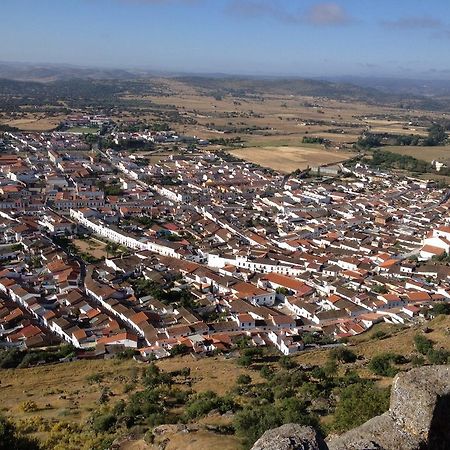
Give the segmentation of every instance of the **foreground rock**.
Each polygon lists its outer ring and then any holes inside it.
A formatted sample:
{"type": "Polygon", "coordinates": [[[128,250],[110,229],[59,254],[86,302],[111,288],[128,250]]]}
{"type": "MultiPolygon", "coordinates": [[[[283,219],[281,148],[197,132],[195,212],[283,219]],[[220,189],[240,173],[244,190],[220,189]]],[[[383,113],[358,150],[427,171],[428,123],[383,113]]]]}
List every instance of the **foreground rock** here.
{"type": "Polygon", "coordinates": [[[326,450],[327,446],[323,440],[312,427],[306,427],[295,424],[287,424],[272,430],[266,431],[260,439],[256,442],[252,448],[252,450],[326,450]]]}
{"type": "Polygon", "coordinates": [[[360,450],[443,450],[450,449],[450,366],[431,366],[419,368],[397,375],[393,382],[389,412],[374,418],[359,427],[341,435],[330,439],[327,446],[322,446],[315,432],[309,427],[302,427],[298,425],[291,424],[266,432],[255,444],[252,450],[294,450],[299,449],[360,450]]]}

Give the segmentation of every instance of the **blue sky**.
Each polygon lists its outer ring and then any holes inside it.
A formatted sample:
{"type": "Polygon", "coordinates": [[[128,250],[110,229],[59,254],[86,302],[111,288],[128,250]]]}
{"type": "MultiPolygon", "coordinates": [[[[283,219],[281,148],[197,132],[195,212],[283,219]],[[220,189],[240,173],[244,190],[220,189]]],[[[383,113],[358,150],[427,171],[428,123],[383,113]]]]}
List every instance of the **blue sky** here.
{"type": "Polygon", "coordinates": [[[1,0],[2,25],[0,29],[0,61],[63,63],[90,66],[130,67],[172,71],[313,76],[362,75],[418,77],[450,79],[450,0],[348,0],[328,1],[306,0],[1,0]]]}

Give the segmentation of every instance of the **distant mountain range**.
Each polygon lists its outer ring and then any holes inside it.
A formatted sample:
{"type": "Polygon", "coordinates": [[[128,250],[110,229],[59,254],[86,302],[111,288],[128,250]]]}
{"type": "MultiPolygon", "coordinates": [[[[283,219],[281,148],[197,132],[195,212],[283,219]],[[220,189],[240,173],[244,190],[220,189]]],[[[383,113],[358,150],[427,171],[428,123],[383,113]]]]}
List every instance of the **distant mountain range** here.
{"type": "Polygon", "coordinates": [[[231,95],[238,97],[263,95],[268,93],[297,95],[355,100],[400,106],[404,108],[421,108],[431,110],[449,110],[450,81],[436,80],[419,80],[388,78],[377,78],[348,76],[307,79],[298,77],[283,77],[241,76],[212,73],[206,75],[165,73],[141,69],[125,69],[82,67],[68,65],[0,62],[0,79],[27,82],[65,82],[76,79],[81,80],[101,81],[113,80],[117,81],[150,79],[156,77],[170,77],[194,87],[208,95],[220,96],[231,95]]]}
{"type": "Polygon", "coordinates": [[[227,95],[240,96],[244,97],[249,95],[278,94],[296,95],[337,98],[355,98],[368,101],[373,100],[387,100],[388,95],[378,90],[367,87],[361,87],[356,85],[312,79],[294,78],[272,78],[268,79],[248,77],[233,77],[229,76],[220,78],[219,77],[197,76],[182,76],[176,78],[177,80],[198,88],[208,92],[213,92],[217,95],[227,95]]]}
{"type": "Polygon", "coordinates": [[[450,111],[450,105],[443,84],[439,90],[440,94],[428,95],[421,93],[419,83],[414,93],[411,81],[409,89],[405,87],[410,80],[406,81],[397,80],[391,86],[387,80],[383,85],[378,79],[376,87],[369,82],[362,83],[338,81],[330,81],[319,79],[286,78],[236,77],[180,76],[175,79],[195,87],[206,94],[217,96],[230,95],[238,97],[253,96],[261,96],[265,94],[276,94],[321,97],[351,101],[356,100],[374,104],[387,105],[408,109],[418,109],[442,111],[450,111]]]}
{"type": "Polygon", "coordinates": [[[383,92],[410,95],[415,95],[439,97],[450,96],[450,80],[438,80],[406,79],[383,77],[367,77],[345,76],[339,77],[321,77],[320,79],[328,81],[353,84],[364,88],[369,87],[383,92]]]}
{"type": "Polygon", "coordinates": [[[138,74],[130,71],[119,69],[92,68],[86,67],[80,67],[68,65],[48,64],[16,63],[4,62],[0,62],[0,78],[21,81],[32,81],[47,82],[72,79],[76,78],[83,79],[128,79],[135,78],[138,74]]]}

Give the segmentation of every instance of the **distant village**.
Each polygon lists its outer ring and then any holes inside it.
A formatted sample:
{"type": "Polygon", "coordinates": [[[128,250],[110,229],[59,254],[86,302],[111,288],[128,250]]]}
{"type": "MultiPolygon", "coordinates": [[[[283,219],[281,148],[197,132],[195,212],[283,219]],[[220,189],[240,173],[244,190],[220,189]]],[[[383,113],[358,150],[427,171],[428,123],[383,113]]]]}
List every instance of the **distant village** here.
{"type": "Polygon", "coordinates": [[[286,356],[315,347],[341,342],[381,322],[406,325],[425,323],[434,304],[450,301],[450,207],[449,192],[430,181],[376,171],[360,163],[324,169],[317,174],[297,173],[286,176],[237,159],[210,147],[208,141],[179,135],[171,130],[121,131],[111,126],[112,120],[102,116],[69,117],[62,130],[48,133],[6,132],[0,143],[0,348],[38,349],[65,343],[75,346],[79,358],[106,358],[130,348],[142,359],[160,359],[183,351],[201,355],[233,351],[242,341],[251,346],[272,346],[286,356]],[[143,151],[127,150],[126,144],[133,140],[152,143],[151,155],[177,144],[177,150],[153,162],[143,151]],[[104,134],[114,146],[103,148],[97,130],[89,142],[85,133],[71,132],[72,127],[100,127],[109,126],[104,134]]]}

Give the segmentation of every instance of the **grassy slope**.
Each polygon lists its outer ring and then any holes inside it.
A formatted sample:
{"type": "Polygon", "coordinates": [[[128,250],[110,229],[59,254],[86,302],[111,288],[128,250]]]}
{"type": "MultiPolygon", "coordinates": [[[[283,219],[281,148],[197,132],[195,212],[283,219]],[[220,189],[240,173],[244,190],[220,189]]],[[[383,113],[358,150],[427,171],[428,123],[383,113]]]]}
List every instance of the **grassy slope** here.
{"type": "Polygon", "coordinates": [[[132,361],[96,360],[92,361],[77,361],[71,363],[48,365],[26,369],[0,370],[0,390],[2,401],[2,411],[16,419],[20,419],[36,415],[40,415],[47,418],[54,418],[78,422],[87,417],[100,396],[101,387],[98,383],[89,384],[86,380],[88,376],[101,373],[105,377],[100,385],[109,387],[115,395],[117,400],[123,396],[123,387],[126,383],[131,381],[139,367],[132,361]],[[21,403],[28,400],[34,401],[40,410],[32,413],[24,413],[20,407],[21,403]],[[44,407],[51,404],[51,408],[44,407]]]}
{"type": "MultiPolygon", "coordinates": [[[[364,360],[369,360],[374,356],[382,352],[389,352],[398,353],[408,357],[414,350],[413,338],[415,334],[421,332],[421,326],[409,327],[398,326],[381,323],[376,325],[366,333],[351,338],[349,343],[354,351],[364,360]],[[387,333],[387,337],[380,339],[372,338],[377,331],[383,331],[387,333]]],[[[440,316],[426,324],[431,331],[425,336],[435,342],[435,348],[443,348],[450,351],[450,335],[448,334],[450,329],[450,316],[440,316]]],[[[326,360],[328,355],[328,351],[319,349],[314,351],[301,353],[296,358],[297,362],[304,364],[323,364],[326,360]]],[[[362,374],[367,373],[362,367],[361,370],[362,374]]]]}
{"type": "MultiPolygon", "coordinates": [[[[94,360],[44,366],[27,369],[4,370],[0,371],[0,392],[2,400],[2,412],[19,420],[39,415],[48,418],[78,422],[85,420],[97,406],[97,402],[102,387],[108,386],[114,394],[114,402],[125,397],[124,386],[138,376],[145,366],[134,361],[94,360]],[[39,411],[26,413],[20,408],[21,403],[30,399],[37,404],[39,411]],[[104,377],[101,383],[90,383],[86,380],[89,375],[102,373],[104,377]]],[[[220,356],[196,360],[189,355],[160,361],[158,365],[165,371],[171,371],[189,367],[191,371],[192,389],[199,392],[211,390],[223,395],[235,385],[237,377],[243,373],[248,373],[256,383],[261,381],[259,373],[251,370],[238,367],[234,359],[220,356]]],[[[365,334],[352,338],[353,350],[362,358],[353,366],[363,376],[370,376],[364,365],[371,357],[380,352],[394,352],[408,356],[414,351],[413,337],[421,328],[406,328],[384,324],[379,324],[372,330],[365,334]],[[387,332],[389,336],[381,340],[372,338],[373,333],[381,330],[387,332]]],[[[198,431],[187,433],[175,431],[163,435],[170,438],[168,449],[184,448],[194,450],[214,448],[232,449],[240,447],[237,437],[217,435],[202,428],[198,431]]],[[[426,335],[435,342],[435,348],[443,347],[450,351],[450,341],[448,333],[450,326],[450,316],[441,316],[427,324],[432,331],[426,335]]],[[[303,353],[294,358],[301,364],[322,364],[327,360],[328,350],[317,350],[303,353]]],[[[217,425],[229,422],[229,418],[212,415],[200,420],[200,425],[217,425]]],[[[131,441],[121,447],[126,450],[151,448],[142,441],[131,441]]],[[[387,386],[392,382],[391,378],[379,378],[380,386],[387,386]]]]}

